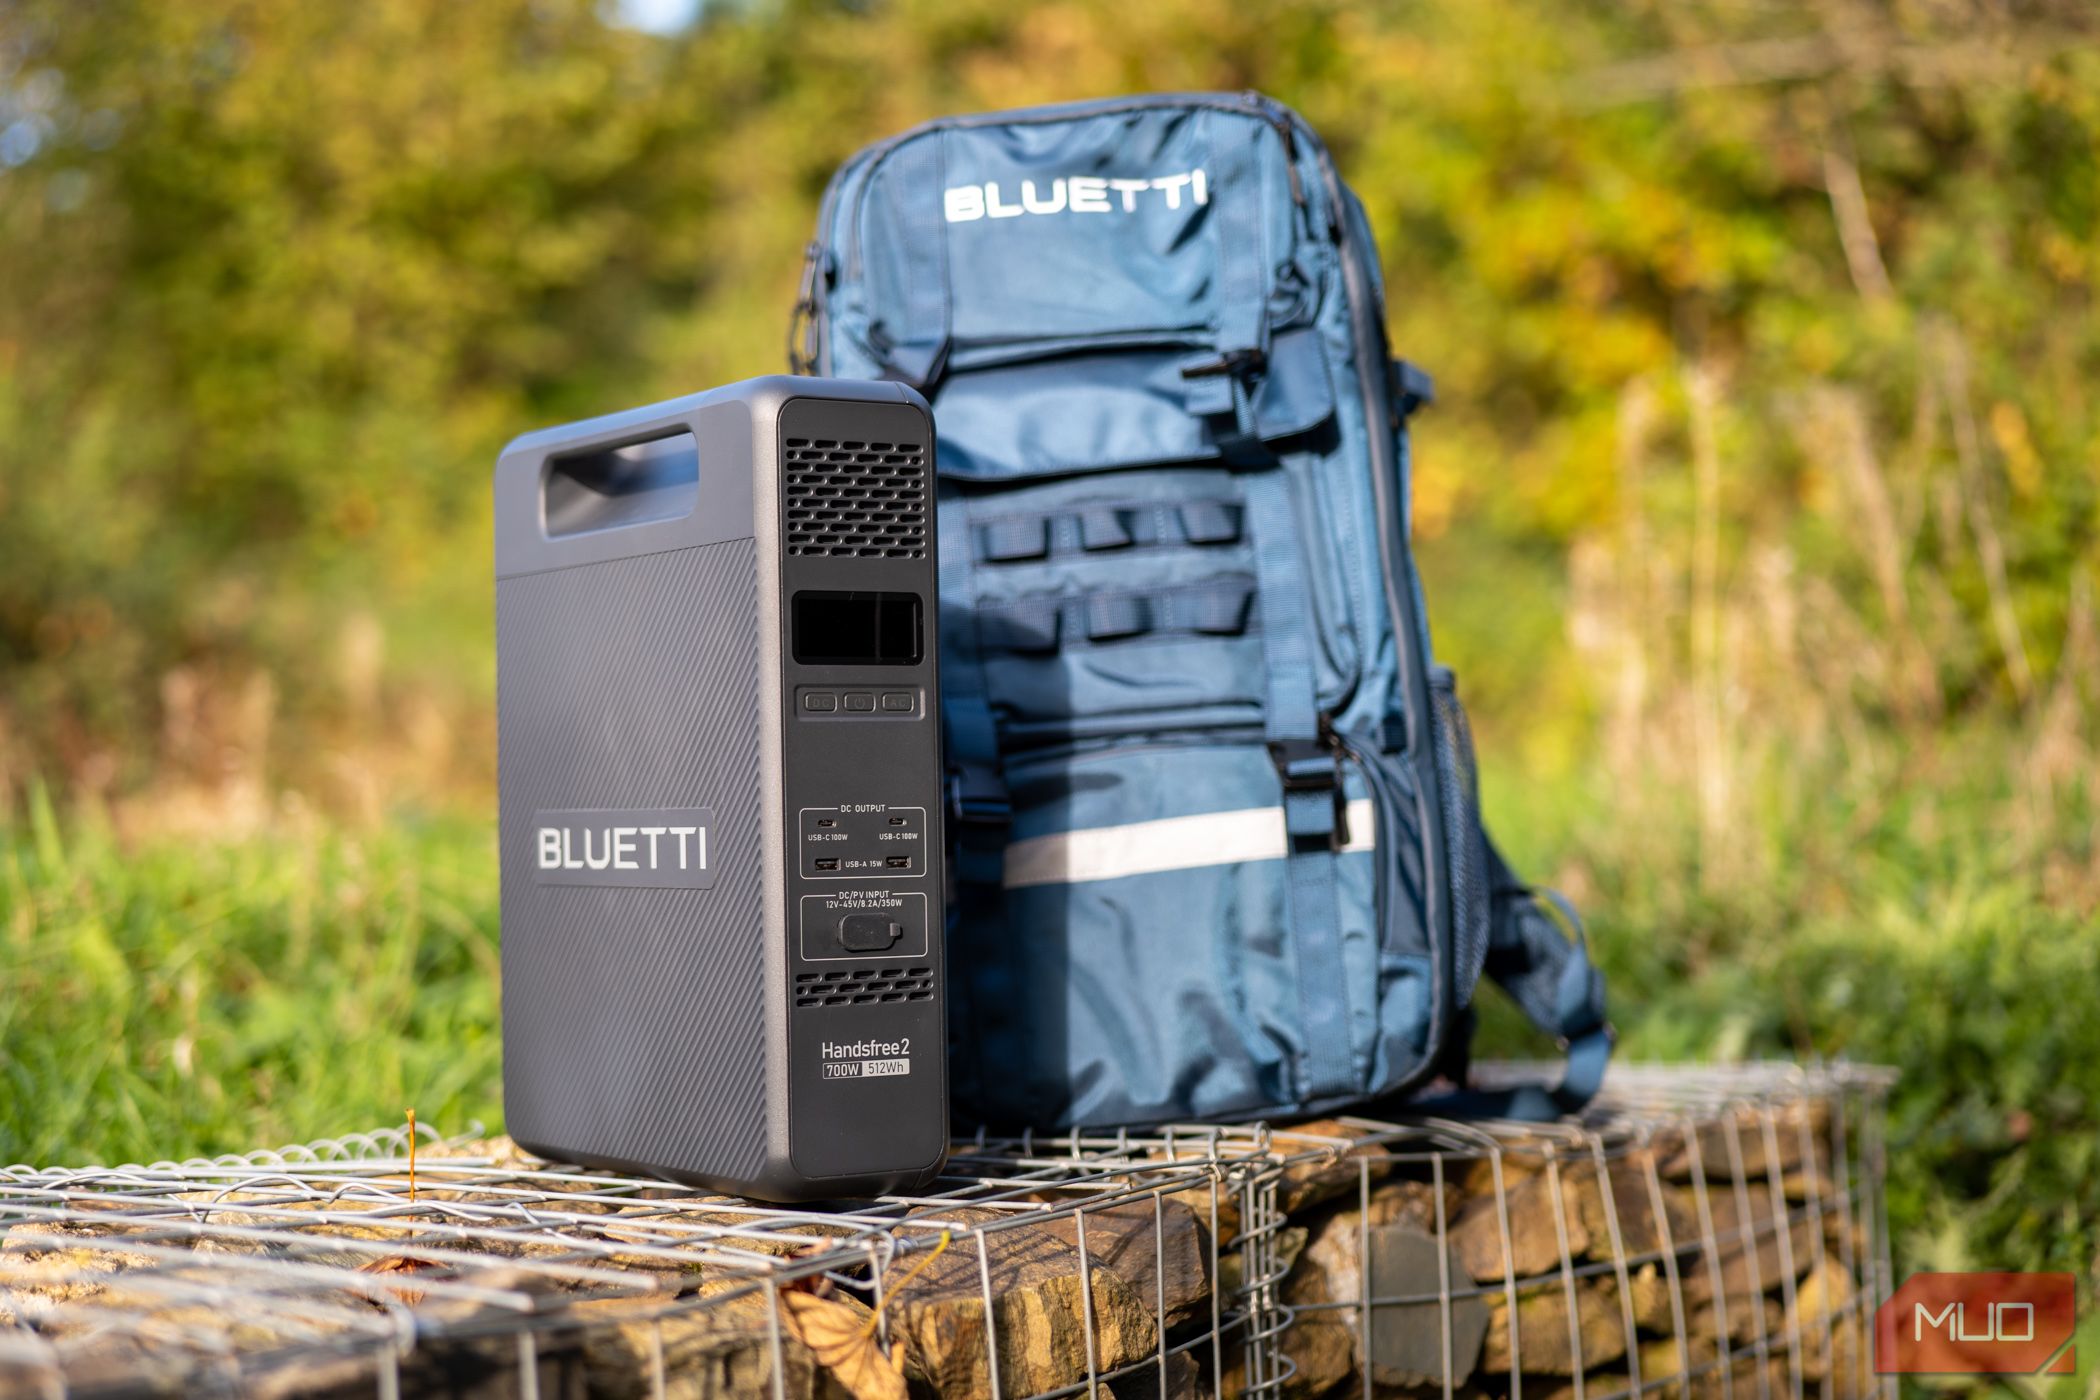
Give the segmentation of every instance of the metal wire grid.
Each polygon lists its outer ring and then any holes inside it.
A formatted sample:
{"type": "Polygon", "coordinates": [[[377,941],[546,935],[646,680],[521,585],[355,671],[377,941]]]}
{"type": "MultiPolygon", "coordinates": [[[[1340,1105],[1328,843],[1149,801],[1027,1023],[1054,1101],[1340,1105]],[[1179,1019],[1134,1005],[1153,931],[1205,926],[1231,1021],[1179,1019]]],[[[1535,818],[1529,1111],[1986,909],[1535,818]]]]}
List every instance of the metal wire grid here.
{"type": "Polygon", "coordinates": [[[1263,1128],[1207,1127],[1097,1141],[1070,1137],[958,1143],[936,1192],[826,1212],[762,1206],[637,1178],[534,1164],[503,1144],[447,1143],[425,1128],[412,1188],[407,1129],[360,1134],[289,1149],[150,1166],[0,1169],[0,1394],[93,1391],[107,1381],[179,1391],[288,1392],[343,1378],[316,1363],[341,1359],[381,1397],[397,1397],[416,1354],[470,1346],[472,1365],[511,1372],[516,1392],[532,1398],[565,1371],[577,1340],[597,1328],[647,1326],[646,1394],[665,1395],[664,1327],[686,1317],[727,1314],[740,1300],[762,1303],[763,1393],[787,1400],[782,1292],[823,1283],[872,1304],[879,1343],[889,1345],[889,1318],[881,1303],[899,1270],[950,1246],[976,1255],[990,1396],[1003,1400],[994,1283],[1008,1232],[1068,1222],[1085,1329],[1085,1376],[1042,1395],[1050,1400],[1151,1371],[1166,1382],[1179,1355],[1206,1352],[1215,1376],[1227,1341],[1245,1330],[1244,1290],[1210,1290],[1207,1325],[1160,1331],[1153,1356],[1111,1369],[1098,1365],[1088,1221],[1149,1207],[1153,1215],[1157,1319],[1165,1319],[1166,1211],[1190,1208],[1203,1220],[1209,1279],[1219,1280],[1243,1239],[1272,1231],[1274,1160],[1263,1128]]]}
{"type": "MultiPolygon", "coordinates": [[[[1259,1290],[1250,1299],[1249,1336],[1277,1339],[1267,1354],[1250,1361],[1249,1394],[1282,1395],[1296,1376],[1291,1323],[1306,1315],[1342,1315],[1354,1330],[1355,1394],[1374,1394],[1373,1332],[1395,1309],[1435,1307],[1442,1372],[1419,1390],[1453,1400],[1471,1367],[1455,1354],[1454,1311],[1468,1298],[1501,1304],[1507,1311],[1509,1400],[1542,1390],[1524,1368],[1519,1299],[1547,1288],[1561,1291],[1567,1320],[1568,1379],[1545,1392],[1569,1400],[1626,1400],[1656,1391],[1733,1400],[1771,1400],[1775,1392],[1831,1400],[1896,1392],[1894,1379],[1871,1372],[1871,1313],[1893,1288],[1885,1198],[1884,1109],[1893,1071],[1849,1064],[1804,1067],[1770,1063],[1720,1067],[1620,1066],[1580,1120],[1546,1124],[1424,1118],[1395,1123],[1348,1117],[1317,1133],[1277,1132],[1273,1146],[1290,1163],[1323,1151],[1354,1162],[1359,1297],[1293,1306],[1259,1290]],[[1374,1293],[1371,1210],[1374,1181],[1390,1173],[1431,1184],[1437,1264],[1434,1285],[1374,1293]],[[1500,1247],[1501,1278],[1482,1283],[1454,1276],[1446,1186],[1485,1166],[1500,1247]],[[1544,1177],[1558,1246],[1558,1267],[1524,1276],[1513,1259],[1510,1177],[1544,1177]],[[1653,1267],[1663,1272],[1676,1366],[1644,1375],[1633,1301],[1634,1272],[1653,1267]],[[1625,1367],[1601,1382],[1585,1357],[1577,1289],[1601,1280],[1615,1285],[1626,1350],[1595,1363],[1625,1367]],[[1569,1172],[1584,1171],[1601,1197],[1609,1244],[1603,1258],[1578,1259],[1569,1242],[1569,1172]],[[1837,1263],[1852,1286],[1840,1303],[1824,1285],[1811,1315],[1796,1306],[1806,1262],[1794,1256],[1803,1231],[1819,1262],[1835,1234],[1837,1263]],[[1689,1239],[1674,1238],[1660,1164],[1673,1152],[1690,1191],[1697,1225],[1689,1239]],[[1710,1288],[1716,1354],[1695,1362],[1687,1289],[1700,1285],[1710,1288]],[[1777,1248],[1783,1327],[1768,1328],[1765,1305],[1771,1283],[1759,1275],[1766,1241],[1777,1248]],[[1748,1278],[1732,1301],[1750,1315],[1747,1339],[1731,1327],[1725,1264],[1740,1259],[1748,1278]],[[1637,1217],[1661,1237],[1653,1250],[1629,1250],[1621,1226],[1637,1217]],[[1614,1198],[1629,1167],[1645,1200],[1614,1198]],[[1716,1228],[1716,1202],[1725,1192],[1737,1226],[1716,1228]],[[1704,1160],[1717,1138],[1722,1162],[1704,1160]]],[[[1492,1064],[1475,1067],[1481,1085],[1538,1082],[1538,1066],[1492,1064]]],[[[1499,1371],[1489,1383],[1504,1394],[1499,1371]]]]}
{"type": "MultiPolygon", "coordinates": [[[[746,1392],[786,1400],[792,1372],[782,1295],[816,1285],[868,1302],[880,1345],[890,1344],[889,1292],[943,1247],[975,1256],[987,1394],[1006,1400],[996,1279],[1009,1232],[1069,1226],[1085,1372],[1036,1396],[1183,1394],[1196,1361],[1220,1393],[1269,1397],[1293,1390],[1293,1324],[1326,1311],[1355,1328],[1360,1393],[1374,1392],[1372,1333],[1402,1308],[1437,1307],[1445,1400],[1461,1383],[1452,1317],[1465,1300],[1499,1293],[1509,1309],[1509,1400],[1523,1400],[1518,1295],[1557,1286],[1568,1300],[1573,1400],[1617,1400],[1661,1389],[1747,1400],[1806,1391],[1803,1327],[1795,1325],[1795,1226],[1823,1247],[1825,1212],[1836,1213],[1842,1266],[1859,1287],[1817,1319],[1822,1400],[1868,1392],[1864,1318],[1891,1287],[1882,1199],[1881,1107],[1890,1076],[1858,1067],[1747,1066],[1722,1069],[1620,1068],[1580,1124],[1343,1120],[1317,1130],[1222,1127],[959,1142],[936,1192],[823,1212],[759,1206],[636,1178],[535,1164],[504,1144],[446,1143],[426,1130],[412,1193],[405,1130],[363,1134],[275,1152],[140,1167],[0,1170],[0,1393],[80,1394],[147,1383],[175,1392],[293,1393],[327,1381],[336,1393],[395,1397],[433,1355],[510,1378],[515,1393],[570,1392],[580,1343],[610,1327],[643,1333],[639,1394],[667,1395],[666,1328],[735,1315],[759,1364],[740,1374],[746,1392]],[[1434,1286],[1373,1290],[1369,1209],[1375,1181],[1390,1173],[1433,1183],[1439,1256],[1449,1259],[1444,1187],[1479,1163],[1489,1170],[1503,1240],[1504,1278],[1481,1286],[1440,1264],[1434,1286]],[[1352,1168],[1359,1220],[1360,1296],[1294,1307],[1281,1294],[1292,1264],[1279,1186],[1352,1168]],[[1630,1274],[1651,1265],[1666,1271],[1679,1367],[1645,1376],[1631,1344],[1615,1384],[1587,1377],[1574,1291],[1612,1276],[1631,1340],[1630,1274]],[[1561,1201],[1561,1176],[1589,1168],[1601,1187],[1611,1239],[1607,1258],[1578,1259],[1560,1222],[1558,1269],[1520,1278],[1509,1248],[1509,1176],[1543,1174],[1561,1201]],[[1156,1346],[1144,1358],[1104,1364],[1088,1230],[1150,1210],[1156,1346]],[[1208,1317],[1167,1326],[1167,1210],[1194,1209],[1207,1253],[1208,1317]],[[1665,1237],[1656,1251],[1626,1249],[1611,1167],[1638,1167],[1665,1237]],[[1672,1240],[1657,1161],[1669,1149],[1690,1153],[1699,1229],[1691,1242],[1672,1240]],[[1681,1269],[1706,1268],[1716,1301],[1718,1358],[1694,1363],[1681,1269]],[[1747,1343],[1732,1339],[1720,1264],[1734,1245],[1748,1256],[1755,1323],[1747,1343]],[[1759,1233],[1777,1236],[1787,1327],[1767,1330],[1757,1265],[1759,1233]],[[1809,1181],[1788,1201],[1780,1134],[1797,1136],[1809,1181]],[[1728,1170],[1715,1181],[1699,1156],[1719,1126],[1728,1170]],[[1744,1229],[1716,1229],[1712,1196],[1731,1195],[1744,1229]],[[1853,1374],[1839,1376],[1834,1336],[1851,1325],[1853,1374]],[[1760,1220],[1750,1199],[1761,1187],[1772,1207],[1760,1220]],[[1827,1140],[1827,1175],[1811,1136],[1827,1140]]],[[[1537,1067],[1487,1066],[1481,1078],[1537,1078],[1537,1067]]]]}

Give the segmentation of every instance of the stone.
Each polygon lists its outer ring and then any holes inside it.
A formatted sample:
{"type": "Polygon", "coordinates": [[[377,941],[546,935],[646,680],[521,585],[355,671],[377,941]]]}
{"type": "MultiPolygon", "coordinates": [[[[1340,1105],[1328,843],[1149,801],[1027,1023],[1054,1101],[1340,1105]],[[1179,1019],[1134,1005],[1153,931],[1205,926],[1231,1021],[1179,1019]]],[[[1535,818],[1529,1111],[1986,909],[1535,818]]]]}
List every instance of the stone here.
{"type": "MultiPolygon", "coordinates": [[[[1085,1381],[1089,1371],[1086,1338],[1091,1320],[1094,1373],[1113,1370],[1155,1354],[1159,1335],[1155,1289],[1142,1278],[1143,1294],[1101,1260],[1117,1256],[1115,1226],[1105,1224],[1098,1240],[1091,1214],[1088,1231],[1090,1269],[1082,1282],[1072,1222],[1030,1222],[1001,1228],[988,1238],[991,1309],[987,1317],[979,1257],[966,1235],[894,1292],[887,1302],[891,1334],[902,1337],[934,1393],[948,1398],[989,1394],[995,1348],[1002,1394],[1030,1395],[1085,1381]]],[[[1148,1205],[1144,1249],[1125,1244],[1124,1263],[1135,1276],[1137,1260],[1152,1261],[1148,1205]]],[[[978,1211],[945,1212],[943,1219],[976,1215],[978,1211]]]]}
{"type": "Polygon", "coordinates": [[[1630,1262],[1690,1248],[1698,1232],[1696,1208],[1690,1191],[1662,1180],[1651,1154],[1639,1152],[1611,1161],[1602,1177],[1592,1168],[1576,1173],[1572,1191],[1589,1243],[1589,1258],[1611,1259],[1614,1223],[1623,1256],[1630,1262]]]}
{"type": "MultiPolygon", "coordinates": [[[[1114,1273],[1139,1299],[1162,1311],[1170,1327],[1208,1310],[1212,1286],[1208,1232],[1187,1203],[1163,1197],[1157,1212],[1150,1201],[1134,1201],[1090,1211],[1085,1215],[1088,1261],[1114,1273]]],[[[1078,1229],[1071,1217],[1042,1222],[1039,1228],[1070,1244],[1076,1269],[1078,1229]]]]}
{"type": "MultiPolygon", "coordinates": [[[[1803,1170],[1802,1138],[1805,1123],[1815,1169],[1829,1182],[1830,1111],[1828,1101],[1816,1100],[1770,1109],[1770,1138],[1766,1133],[1766,1111],[1745,1108],[1700,1124],[1696,1130],[1698,1173],[1711,1183],[1731,1182],[1738,1155],[1746,1180],[1763,1184],[1775,1163],[1782,1175],[1803,1170]]],[[[1694,1156],[1688,1142],[1681,1141],[1662,1158],[1661,1171],[1674,1180],[1689,1180],[1694,1173],[1694,1156]]]]}
{"type": "Polygon", "coordinates": [[[1506,1238],[1503,1212],[1491,1194],[1468,1200],[1449,1233],[1468,1275],[1481,1282],[1502,1282],[1512,1276],[1518,1283],[1561,1270],[1564,1236],[1568,1261],[1581,1260],[1590,1250],[1591,1240],[1572,1185],[1563,1174],[1556,1196],[1553,1177],[1543,1171],[1506,1189],[1506,1238]]]}
{"type": "Polygon", "coordinates": [[[1170,1351],[1166,1357],[1163,1386],[1160,1368],[1156,1365],[1143,1368],[1103,1389],[1116,1400],[1202,1400],[1207,1393],[1203,1380],[1202,1367],[1188,1351],[1170,1351]]]}
{"type": "Polygon", "coordinates": [[[1638,1350],[1640,1377],[1645,1392],[1670,1397],[1689,1397],[1699,1390],[1717,1372],[1705,1370],[1720,1359],[1720,1345],[1713,1336],[1691,1333],[1681,1347],[1677,1337],[1644,1340],[1638,1350]],[[1670,1381],[1658,1391],[1647,1389],[1670,1381]]]}
{"type": "Polygon", "coordinates": [[[1574,1285],[1573,1329],[1566,1286],[1549,1282],[1519,1296],[1513,1338],[1508,1305],[1500,1293],[1491,1290],[1485,1295],[1489,1316],[1480,1370],[1570,1375],[1612,1363],[1627,1355],[1628,1339],[1616,1285],[1604,1279],[1583,1279],[1574,1285]]]}
{"type": "MultiPolygon", "coordinates": [[[[640,1400],[653,1394],[653,1379],[660,1354],[665,1395],[671,1400],[762,1400],[772,1394],[774,1355],[766,1298],[762,1292],[746,1292],[708,1307],[672,1313],[657,1321],[610,1322],[618,1313],[607,1313],[608,1324],[584,1332],[584,1350],[592,1396],[610,1400],[640,1400]]],[[[789,1324],[784,1309],[780,1331],[780,1377],[787,1400],[854,1400],[850,1391],[827,1372],[789,1324]]]]}
{"type": "Polygon", "coordinates": [[[1360,1193],[1366,1165],[1373,1183],[1390,1176],[1393,1167],[1384,1144],[1367,1140],[1373,1131],[1361,1125],[1330,1119],[1295,1125],[1279,1136],[1279,1148],[1292,1156],[1302,1153],[1308,1145],[1294,1141],[1300,1138],[1332,1138],[1332,1145],[1322,1147],[1307,1159],[1287,1166],[1278,1185],[1278,1208],[1288,1216],[1338,1197],[1360,1193]]]}
{"type": "MultiPolygon", "coordinates": [[[[1403,1180],[1382,1182],[1371,1194],[1369,1214],[1344,1199],[1303,1217],[1311,1222],[1308,1237],[1280,1290],[1283,1300],[1301,1311],[1277,1342],[1297,1369],[1282,1387],[1285,1396],[1313,1396],[1362,1370],[1357,1306],[1364,1293],[1363,1248],[1367,1230],[1372,1250],[1371,1286],[1373,1297],[1424,1292],[1422,1279],[1435,1280],[1435,1189],[1426,1182],[1403,1180]]],[[[1438,1306],[1430,1305],[1386,1305],[1375,1308],[1371,1334],[1374,1381],[1400,1387],[1442,1372],[1441,1323],[1438,1306]]],[[[1454,1369],[1462,1377],[1471,1372],[1485,1326],[1485,1310],[1476,1299],[1462,1298],[1454,1302],[1454,1369]]],[[[1468,1291],[1471,1285],[1453,1254],[1447,1264],[1453,1290],[1468,1291]]]]}

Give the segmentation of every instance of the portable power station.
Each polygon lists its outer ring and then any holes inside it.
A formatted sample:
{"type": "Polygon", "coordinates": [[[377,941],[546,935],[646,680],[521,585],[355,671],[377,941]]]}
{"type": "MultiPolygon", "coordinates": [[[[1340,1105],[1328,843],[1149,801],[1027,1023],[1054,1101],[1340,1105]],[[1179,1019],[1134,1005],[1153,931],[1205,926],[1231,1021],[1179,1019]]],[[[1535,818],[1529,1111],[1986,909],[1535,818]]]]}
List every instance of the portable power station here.
{"type": "Polygon", "coordinates": [[[769,377],[520,437],[502,452],[494,477],[505,1102],[511,1137],[542,1157],[642,1172],[781,1202],[915,1190],[939,1173],[947,1139],[933,422],[923,398],[897,384],[769,377]]]}

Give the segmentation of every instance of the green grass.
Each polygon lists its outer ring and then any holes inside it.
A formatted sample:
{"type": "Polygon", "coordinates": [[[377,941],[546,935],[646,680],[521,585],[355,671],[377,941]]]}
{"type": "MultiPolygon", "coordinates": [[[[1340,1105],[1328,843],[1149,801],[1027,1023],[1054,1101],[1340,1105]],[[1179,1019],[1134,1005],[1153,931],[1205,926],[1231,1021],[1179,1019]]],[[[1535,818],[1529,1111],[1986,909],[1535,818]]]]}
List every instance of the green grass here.
{"type": "Polygon", "coordinates": [[[2038,905],[2016,884],[1978,880],[1926,900],[1891,897],[1876,903],[1861,919],[1811,923],[1688,980],[1642,978],[1640,945],[1615,946],[1629,931],[1607,932],[1621,1000],[1631,1008],[1627,1052],[1669,1058],[1738,1050],[1747,1053],[1844,1055],[1894,1065],[1902,1073],[1890,1109],[1890,1211],[1906,1268],[2053,1268],[2091,1275],[2100,1241],[2100,942],[2090,924],[2038,905]]]}
{"type": "MultiPolygon", "coordinates": [[[[1621,1059],[1846,1058],[1894,1066],[1900,1075],[1888,1109],[1889,1208],[1899,1270],[2013,1268],[2068,1270],[2100,1282],[2100,939],[2091,920],[2042,905],[2019,881],[1977,878],[1948,889],[1881,898],[1860,914],[1807,919],[1790,929],[1754,928],[1738,953],[1687,972],[1676,963],[1672,928],[1602,915],[1592,920],[1592,940],[1607,971],[1621,1059]]],[[[1490,996],[1482,1048],[1494,1053],[1553,1053],[1490,996]]]]}
{"type": "MultiPolygon", "coordinates": [[[[323,823],[230,845],[120,847],[92,823],[62,826],[41,802],[0,841],[0,1161],[124,1162],[273,1145],[398,1121],[406,1108],[447,1129],[501,1124],[497,998],[495,850],[490,825],[458,818],[355,834],[323,823]]],[[[1815,885],[1694,900],[1657,850],[1643,863],[1594,869],[1595,940],[1608,971],[1627,1058],[1840,1054],[1897,1066],[1902,1076],[1890,1110],[1891,1213],[1903,1267],[2056,1267],[2089,1274],[2100,1240],[2100,941],[2090,920],[2048,905],[2035,881],[1990,860],[1980,833],[1944,867],[1897,839],[1901,824],[1868,834],[1847,854],[1848,896],[1836,901],[1815,885]]],[[[1493,1016],[1488,1048],[1534,1050],[1503,1016],[1493,1016]]]]}
{"type": "Polygon", "coordinates": [[[289,831],[244,843],[195,847],[162,842],[125,852],[96,830],[63,830],[42,803],[0,845],[0,1162],[115,1163],[270,1146],[401,1120],[405,1108],[449,1130],[500,1121],[495,848],[491,827],[466,823],[394,826],[382,832],[289,831]]]}
{"type": "MultiPolygon", "coordinates": [[[[2100,850],[2092,785],[2082,776],[2045,792],[2026,779],[2030,734],[1985,720],[1893,742],[1909,763],[1880,772],[1780,761],[1774,795],[1756,795],[1732,831],[1731,874],[1716,878],[1701,860],[1690,794],[1680,785],[1606,781],[1602,764],[1589,779],[1489,786],[1489,808],[1519,870],[1571,880],[1588,915],[1626,1059],[1845,1058],[1893,1066],[1900,1076],[1889,1105],[1889,1206],[1899,1269],[2059,1268],[2100,1283],[2100,920],[2093,911],[2100,850]]],[[[1485,1029],[1489,1050],[1551,1052],[1505,1014],[1485,1029]]]]}

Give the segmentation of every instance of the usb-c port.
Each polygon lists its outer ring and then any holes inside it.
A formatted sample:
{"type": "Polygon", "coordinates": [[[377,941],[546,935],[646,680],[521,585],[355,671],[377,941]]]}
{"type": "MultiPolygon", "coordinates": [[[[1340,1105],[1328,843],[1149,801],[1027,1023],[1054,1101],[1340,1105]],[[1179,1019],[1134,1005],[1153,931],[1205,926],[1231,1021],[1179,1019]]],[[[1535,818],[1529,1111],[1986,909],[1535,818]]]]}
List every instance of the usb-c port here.
{"type": "Polygon", "coordinates": [[[816,818],[816,825],[821,828],[833,828],[838,824],[835,818],[816,818]]]}
{"type": "Polygon", "coordinates": [[[895,827],[901,827],[907,825],[907,819],[900,816],[892,816],[887,819],[888,825],[895,827]]]}
{"type": "Polygon", "coordinates": [[[832,857],[830,858],[816,858],[813,866],[819,871],[829,871],[838,870],[840,863],[839,858],[832,857]]]}
{"type": "Polygon", "coordinates": [[[885,859],[885,866],[894,869],[905,869],[910,867],[910,858],[905,856],[893,856],[885,859]]]}

